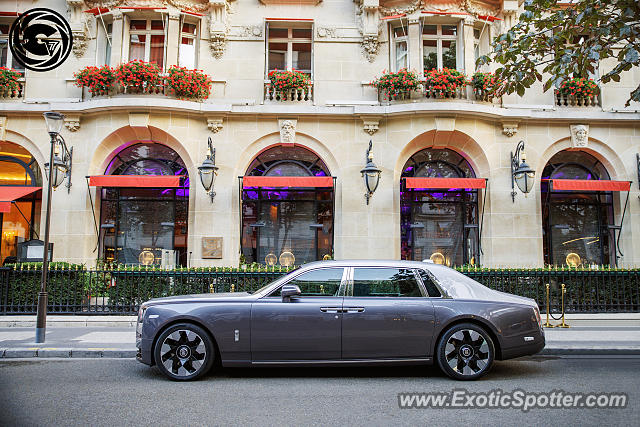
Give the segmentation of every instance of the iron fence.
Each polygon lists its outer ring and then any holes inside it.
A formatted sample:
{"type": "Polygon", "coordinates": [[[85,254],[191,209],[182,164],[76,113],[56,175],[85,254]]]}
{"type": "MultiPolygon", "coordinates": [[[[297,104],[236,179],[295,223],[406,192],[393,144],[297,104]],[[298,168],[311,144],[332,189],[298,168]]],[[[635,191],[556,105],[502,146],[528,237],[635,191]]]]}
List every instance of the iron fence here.
{"type": "MultiPolygon", "coordinates": [[[[54,268],[50,270],[48,286],[48,312],[60,314],[136,314],[140,304],[148,299],[175,295],[237,291],[254,291],[283,275],[280,271],[170,271],[148,270],[133,271],[101,269],[95,270],[54,268]]],[[[545,284],[550,283],[552,311],[559,312],[561,283],[567,285],[565,304],[567,313],[624,312],[640,312],[640,270],[550,270],[546,269],[518,270],[485,269],[481,270],[463,269],[462,273],[493,289],[536,299],[543,311],[545,302],[545,284]]],[[[41,275],[41,269],[18,269],[2,267],[0,271],[0,314],[35,314],[41,275]]]]}

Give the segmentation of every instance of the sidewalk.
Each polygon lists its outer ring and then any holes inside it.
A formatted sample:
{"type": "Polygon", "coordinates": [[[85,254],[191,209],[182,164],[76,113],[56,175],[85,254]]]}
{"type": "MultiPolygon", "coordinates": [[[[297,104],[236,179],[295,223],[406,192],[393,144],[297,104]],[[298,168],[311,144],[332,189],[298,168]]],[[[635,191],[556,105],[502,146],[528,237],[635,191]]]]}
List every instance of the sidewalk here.
{"type": "MultiPolygon", "coordinates": [[[[135,342],[136,316],[60,316],[52,315],[47,318],[46,342],[42,344],[35,344],[35,316],[0,316],[0,358],[26,358],[30,357],[49,358],[134,358],[136,353],[135,342]]],[[[567,315],[566,322],[571,328],[545,328],[546,348],[539,354],[548,356],[579,355],[594,356],[623,355],[640,357],[640,313],[624,314],[567,315]]]]}

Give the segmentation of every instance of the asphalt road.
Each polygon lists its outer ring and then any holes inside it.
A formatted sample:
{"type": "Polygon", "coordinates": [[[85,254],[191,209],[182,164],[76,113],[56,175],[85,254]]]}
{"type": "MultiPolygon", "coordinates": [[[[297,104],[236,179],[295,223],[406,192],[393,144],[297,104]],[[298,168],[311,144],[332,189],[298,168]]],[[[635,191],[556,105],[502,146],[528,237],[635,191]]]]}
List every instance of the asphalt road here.
{"type": "Polygon", "coordinates": [[[25,359],[0,361],[0,425],[278,425],[471,425],[476,426],[524,423],[528,425],[633,425],[640,419],[640,357],[576,358],[533,357],[497,363],[487,376],[476,382],[456,382],[445,377],[434,367],[243,369],[225,369],[196,382],[180,383],[168,381],[156,370],[129,359],[25,359]],[[627,392],[629,400],[625,409],[533,409],[526,413],[519,409],[398,409],[398,392],[447,392],[464,387],[473,392],[487,392],[499,388],[506,392],[519,389],[532,393],[560,389],[570,392],[627,392]]]}

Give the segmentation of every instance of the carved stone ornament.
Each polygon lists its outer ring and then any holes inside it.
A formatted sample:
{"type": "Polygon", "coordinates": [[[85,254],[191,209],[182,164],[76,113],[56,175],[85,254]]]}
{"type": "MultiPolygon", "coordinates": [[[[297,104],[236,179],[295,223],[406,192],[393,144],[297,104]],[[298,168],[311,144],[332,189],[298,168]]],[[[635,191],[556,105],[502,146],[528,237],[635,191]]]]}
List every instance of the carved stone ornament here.
{"type": "Polygon", "coordinates": [[[318,26],[316,33],[318,38],[336,38],[338,37],[337,33],[337,29],[334,27],[324,26],[320,26],[319,28],[318,26]]]}
{"type": "Polygon", "coordinates": [[[5,138],[6,131],[7,117],[5,116],[0,116],[0,140],[4,140],[5,138]]]}
{"type": "Polygon", "coordinates": [[[374,134],[379,130],[379,124],[381,117],[382,116],[361,116],[361,118],[363,122],[363,130],[372,136],[374,134]]]}
{"type": "Polygon", "coordinates": [[[220,59],[224,53],[226,47],[227,37],[225,33],[211,33],[209,43],[210,49],[212,54],[216,59],[220,59]]]}
{"type": "Polygon", "coordinates": [[[239,27],[237,31],[237,36],[245,38],[256,37],[262,37],[263,33],[263,25],[247,25],[239,27]]]}
{"type": "Polygon", "coordinates": [[[85,21],[85,15],[82,11],[85,6],[85,2],[82,0],[66,0],[69,11],[69,23],[72,31],[73,41],[72,49],[74,54],[77,58],[81,58],[84,54],[87,48],[87,24],[85,21]]]}
{"type": "Polygon", "coordinates": [[[366,57],[369,62],[374,62],[379,50],[380,42],[377,35],[364,35],[361,43],[364,56],[366,57]]]}
{"type": "Polygon", "coordinates": [[[369,62],[373,62],[378,54],[380,44],[379,37],[382,28],[382,24],[380,20],[379,4],[379,0],[359,0],[359,6],[357,10],[358,20],[358,29],[362,36],[361,46],[363,54],[369,62]]]}
{"type": "Polygon", "coordinates": [[[296,132],[297,120],[291,119],[278,120],[280,132],[280,139],[282,144],[295,144],[296,132]]]}
{"type": "Polygon", "coordinates": [[[73,132],[77,131],[80,127],[80,116],[78,115],[66,115],[64,118],[64,124],[67,129],[71,132],[73,132]]]}
{"type": "Polygon", "coordinates": [[[504,122],[502,123],[503,129],[502,133],[508,137],[512,137],[517,133],[518,129],[518,122],[504,122]]]}
{"type": "Polygon", "coordinates": [[[583,148],[588,146],[589,125],[579,124],[575,125],[570,125],[571,136],[572,148],[583,148]]]}
{"type": "Polygon", "coordinates": [[[221,117],[216,117],[212,118],[208,118],[207,121],[207,126],[210,131],[214,133],[218,133],[223,127],[223,118],[221,117]]]}
{"type": "Polygon", "coordinates": [[[132,7],[165,7],[166,5],[170,5],[180,10],[185,10],[195,12],[207,12],[209,9],[210,0],[84,0],[84,2],[89,8],[100,7],[110,8],[131,6],[132,7]]]}

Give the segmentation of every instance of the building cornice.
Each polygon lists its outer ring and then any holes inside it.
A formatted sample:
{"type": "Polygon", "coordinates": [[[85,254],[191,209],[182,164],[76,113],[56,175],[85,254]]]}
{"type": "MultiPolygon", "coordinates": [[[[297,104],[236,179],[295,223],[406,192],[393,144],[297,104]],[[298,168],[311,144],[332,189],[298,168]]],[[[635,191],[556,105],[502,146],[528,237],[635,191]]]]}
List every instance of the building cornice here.
{"type": "Polygon", "coordinates": [[[5,116],[32,114],[41,114],[46,111],[57,111],[71,115],[88,115],[115,112],[146,111],[161,113],[179,113],[208,117],[218,115],[231,116],[256,115],[266,117],[289,115],[298,117],[309,116],[343,119],[365,116],[396,117],[416,115],[443,115],[459,117],[468,117],[509,122],[518,121],[543,121],[556,123],[575,122],[640,122],[640,111],[606,111],[588,108],[541,108],[542,106],[508,108],[482,103],[456,102],[430,102],[383,105],[356,105],[326,106],[279,104],[249,105],[236,105],[229,103],[202,103],[163,98],[130,97],[132,98],[112,98],[98,99],[81,102],[50,102],[28,103],[8,102],[0,103],[0,115],[5,116]]]}

